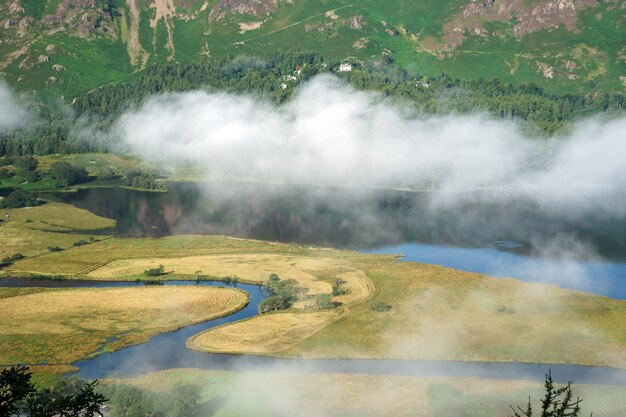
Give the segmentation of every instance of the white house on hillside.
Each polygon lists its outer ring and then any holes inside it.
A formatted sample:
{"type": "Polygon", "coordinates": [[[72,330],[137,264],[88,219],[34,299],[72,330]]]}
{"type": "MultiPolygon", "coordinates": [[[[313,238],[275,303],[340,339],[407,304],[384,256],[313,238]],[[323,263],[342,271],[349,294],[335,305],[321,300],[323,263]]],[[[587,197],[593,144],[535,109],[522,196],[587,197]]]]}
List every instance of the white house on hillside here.
{"type": "Polygon", "coordinates": [[[339,67],[338,73],[339,72],[348,72],[352,71],[352,65],[349,63],[341,63],[339,67]]]}

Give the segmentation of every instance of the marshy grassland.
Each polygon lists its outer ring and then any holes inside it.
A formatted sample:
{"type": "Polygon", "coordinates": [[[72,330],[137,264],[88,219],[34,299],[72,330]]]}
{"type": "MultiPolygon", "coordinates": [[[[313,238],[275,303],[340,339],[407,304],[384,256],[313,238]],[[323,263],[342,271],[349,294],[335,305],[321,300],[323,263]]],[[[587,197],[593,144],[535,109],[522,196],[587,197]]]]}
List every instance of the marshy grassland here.
{"type": "MultiPolygon", "coordinates": [[[[254,415],[260,416],[287,415],[289,410],[294,414],[305,416],[399,416],[444,417],[455,415],[478,417],[501,417],[511,414],[510,404],[524,406],[529,396],[536,400],[543,395],[543,387],[540,381],[428,377],[340,374],[273,372],[230,372],[193,369],[177,369],[152,373],[129,379],[106,379],[103,383],[128,384],[150,392],[166,393],[179,383],[195,385],[200,388],[203,401],[207,404],[216,417],[227,416],[232,417],[254,415]],[[288,408],[297,404],[299,409],[288,408]]],[[[623,387],[575,384],[574,395],[583,398],[581,415],[588,415],[593,410],[595,416],[617,416],[626,414],[626,391],[623,387]]]]}
{"type": "MultiPolygon", "coordinates": [[[[5,253],[21,250],[27,256],[0,271],[9,276],[47,276],[104,280],[236,278],[243,282],[262,283],[274,272],[282,279],[294,279],[301,289],[298,301],[288,310],[222,326],[191,339],[189,345],[198,350],[240,353],[257,353],[308,358],[381,358],[483,361],[509,361],[603,365],[626,368],[626,301],[511,279],[498,279],[437,266],[400,261],[392,256],[369,255],[351,251],[214,236],[176,236],[154,239],[110,238],[75,247],[67,245],[78,236],[64,232],[72,228],[110,225],[110,221],[64,206],[49,204],[38,208],[13,210],[10,221],[0,231],[15,228],[29,232],[1,237],[13,248],[5,253]],[[342,278],[347,293],[333,297],[335,308],[323,311],[316,309],[315,295],[331,293],[335,278],[342,278]],[[56,232],[33,230],[22,219],[33,217],[40,210],[46,210],[46,222],[56,232]],[[51,233],[66,250],[52,253],[42,249],[48,237],[41,233],[51,233]],[[150,278],[143,272],[162,265],[165,274],[150,278]],[[85,215],[85,221],[73,223],[85,215]],[[562,340],[574,341],[565,345],[562,340]]],[[[22,289],[8,291],[35,292],[16,298],[59,297],[60,304],[71,303],[73,298],[88,299],[81,290],[46,291],[22,289]]],[[[15,360],[19,359],[20,345],[46,346],[45,338],[33,332],[12,333],[10,344],[15,347],[15,360]]],[[[40,315],[31,315],[27,324],[42,330],[50,323],[64,323],[62,318],[49,316],[42,310],[40,315]]],[[[79,309],[74,318],[88,321],[100,316],[97,306],[79,309]]],[[[102,335],[84,351],[94,352],[109,335],[117,336],[120,332],[102,330],[102,335]]],[[[114,322],[128,320],[131,304],[125,314],[121,308],[104,328],[117,326],[114,322]]],[[[69,358],[54,350],[45,348],[49,361],[66,363],[69,358]]],[[[148,331],[137,322],[139,338],[159,332],[158,327],[148,331]]],[[[135,336],[126,336],[108,348],[121,347],[135,336]]],[[[21,312],[25,304],[17,303],[14,310],[21,312]]],[[[159,290],[167,293],[175,290],[167,286],[159,290]]],[[[37,303],[53,308],[55,303],[37,303]]],[[[91,290],[95,300],[99,290],[91,290]]]]}
{"type": "Polygon", "coordinates": [[[157,334],[234,313],[244,307],[248,301],[247,293],[239,290],[208,287],[191,287],[187,286],[165,287],[146,286],[129,288],[67,289],[3,289],[0,293],[0,315],[3,319],[0,323],[0,364],[68,364],[90,356],[99,351],[111,351],[126,346],[143,342],[157,334]]]}

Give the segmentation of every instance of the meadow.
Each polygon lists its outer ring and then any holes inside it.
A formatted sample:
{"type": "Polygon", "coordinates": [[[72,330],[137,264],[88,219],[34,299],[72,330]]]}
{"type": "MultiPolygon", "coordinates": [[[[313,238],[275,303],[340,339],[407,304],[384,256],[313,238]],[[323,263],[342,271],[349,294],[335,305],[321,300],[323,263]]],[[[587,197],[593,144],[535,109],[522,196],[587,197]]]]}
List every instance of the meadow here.
{"type": "Polygon", "coordinates": [[[160,333],[170,331],[193,324],[228,315],[243,308],[248,302],[248,295],[240,290],[205,287],[159,287],[147,286],[130,288],[71,289],[4,289],[0,294],[0,314],[3,318],[0,328],[0,364],[43,364],[50,365],[69,364],[96,354],[143,342],[160,333]]]}
{"type": "Polygon", "coordinates": [[[115,226],[115,221],[100,217],[88,211],[69,205],[57,203],[48,203],[35,207],[31,207],[13,210],[2,210],[2,216],[5,220],[0,226],[0,259],[20,252],[24,256],[30,256],[48,253],[50,247],[57,247],[61,249],[70,248],[76,242],[82,241],[87,242],[105,239],[109,236],[101,234],[101,231],[115,226]]]}
{"type": "Polygon", "coordinates": [[[260,353],[311,358],[379,358],[570,363],[626,367],[626,302],[541,284],[528,283],[511,279],[497,279],[436,266],[398,261],[392,256],[366,255],[355,252],[300,245],[258,241],[217,236],[174,236],[157,239],[111,238],[57,252],[42,253],[19,260],[2,270],[5,275],[121,280],[150,279],[143,271],[163,265],[165,274],[154,279],[237,278],[243,282],[262,283],[274,272],[284,279],[294,279],[304,295],[288,310],[213,329],[189,341],[196,350],[260,353]],[[333,297],[336,308],[319,312],[312,296],[331,292],[331,283],[339,277],[345,281],[349,293],[333,297]],[[563,340],[576,341],[564,346],[563,340]]]}

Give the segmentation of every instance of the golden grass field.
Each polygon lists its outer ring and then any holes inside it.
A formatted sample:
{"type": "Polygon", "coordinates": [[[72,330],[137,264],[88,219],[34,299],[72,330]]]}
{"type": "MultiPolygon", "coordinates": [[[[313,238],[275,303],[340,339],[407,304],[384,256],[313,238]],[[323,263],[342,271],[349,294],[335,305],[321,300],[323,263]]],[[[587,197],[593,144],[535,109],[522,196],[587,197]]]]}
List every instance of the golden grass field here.
{"type": "MultiPolygon", "coordinates": [[[[249,333],[246,326],[274,321],[272,325],[255,337],[255,349],[286,356],[473,360],[480,361],[512,361],[606,365],[626,368],[626,302],[541,284],[527,283],[511,279],[497,279],[436,266],[397,261],[393,256],[367,255],[355,252],[214,236],[177,236],[158,239],[125,239],[113,238],[55,253],[42,253],[16,262],[4,271],[16,275],[40,274],[61,275],[69,278],[120,279],[145,278],[141,272],[162,263],[170,273],[160,279],[193,278],[198,273],[215,277],[234,276],[249,282],[262,282],[271,273],[278,273],[283,279],[294,278],[312,294],[329,291],[335,276],[344,278],[351,293],[333,299],[344,303],[332,313],[335,319],[312,335],[305,331],[303,337],[291,338],[291,347],[283,341],[278,352],[274,346],[274,335],[281,332],[299,333],[291,320],[281,320],[281,313],[251,320],[246,324],[233,324],[220,329],[220,333],[230,331],[230,337],[220,339],[219,349],[226,350],[225,340],[232,342],[231,351],[246,352],[244,335],[249,333]],[[385,302],[392,308],[383,312],[373,311],[371,304],[385,302]],[[234,337],[240,331],[242,341],[236,341],[234,337]]],[[[287,313],[311,314],[311,321],[317,323],[309,300],[304,300],[287,313]]],[[[57,220],[52,216],[47,222],[56,224],[57,220]]]]}
{"type": "MultiPolygon", "coordinates": [[[[70,248],[73,242],[81,240],[89,240],[92,235],[88,232],[115,226],[115,221],[98,216],[88,211],[80,209],[70,205],[57,203],[48,203],[41,206],[18,209],[8,211],[9,219],[0,226],[0,258],[18,253],[28,256],[46,253],[49,246],[58,246],[62,248],[70,248]]],[[[102,239],[107,236],[96,236],[97,239],[102,239]]],[[[3,219],[6,211],[1,211],[3,219]]]]}
{"type": "Polygon", "coordinates": [[[337,315],[330,312],[322,312],[318,313],[280,313],[268,314],[211,329],[194,336],[187,341],[187,347],[196,350],[213,353],[254,354],[274,354],[285,350],[313,335],[336,319],[337,315]]]}
{"type": "MultiPolygon", "coordinates": [[[[335,301],[342,303],[344,310],[349,305],[366,299],[374,292],[374,286],[363,272],[352,269],[348,261],[324,257],[309,257],[266,253],[264,254],[226,254],[171,258],[144,258],[116,260],[99,263],[92,268],[84,268],[88,278],[109,280],[122,278],[131,279],[144,277],[143,271],[163,265],[166,271],[173,276],[192,276],[199,274],[217,277],[236,276],[247,282],[256,283],[264,283],[272,273],[276,273],[283,279],[294,279],[300,287],[307,289],[306,296],[292,307],[298,310],[309,310],[315,305],[314,297],[319,294],[332,292],[332,280],[336,276],[345,280],[344,287],[349,290],[348,294],[335,297],[335,301]]],[[[278,313],[270,316],[257,317],[242,323],[232,324],[199,336],[189,343],[193,349],[214,352],[253,353],[276,353],[289,347],[312,335],[336,319],[341,318],[342,314],[321,314],[317,313],[297,314],[278,313]]]]}
{"type": "Polygon", "coordinates": [[[88,273],[88,277],[96,279],[112,279],[118,277],[135,277],[142,276],[145,270],[163,265],[166,272],[191,276],[197,273],[218,277],[234,276],[239,277],[247,282],[258,283],[266,282],[270,274],[275,273],[284,279],[296,279],[298,285],[309,289],[309,294],[314,295],[331,292],[332,288],[330,283],[319,280],[314,274],[316,270],[345,268],[346,263],[338,260],[309,258],[271,254],[232,254],[230,255],[212,255],[172,258],[155,258],[115,260],[88,273]]]}
{"type": "MultiPolygon", "coordinates": [[[[200,387],[204,401],[214,405],[214,417],[234,417],[254,415],[271,416],[294,415],[305,416],[408,416],[431,417],[465,416],[480,417],[502,417],[511,414],[510,404],[524,406],[530,395],[535,401],[543,394],[541,381],[475,379],[471,378],[420,377],[400,376],[340,374],[273,372],[229,372],[192,369],[178,369],[147,374],[133,379],[109,379],[102,382],[128,384],[152,392],[169,392],[176,384],[185,383],[200,387]]],[[[573,395],[583,398],[581,415],[586,416],[593,412],[593,416],[604,417],[626,415],[626,387],[574,384],[573,395]]]]}
{"type": "Polygon", "coordinates": [[[29,363],[67,364],[85,358],[101,349],[112,350],[128,345],[140,343],[159,333],[173,330],[189,325],[230,314],[244,307],[248,300],[247,293],[238,290],[209,287],[149,287],[90,289],[40,289],[26,293],[21,289],[13,290],[5,288],[0,299],[0,346],[0,364],[29,363]],[[113,343],[106,343],[113,338],[118,338],[113,343]]]}

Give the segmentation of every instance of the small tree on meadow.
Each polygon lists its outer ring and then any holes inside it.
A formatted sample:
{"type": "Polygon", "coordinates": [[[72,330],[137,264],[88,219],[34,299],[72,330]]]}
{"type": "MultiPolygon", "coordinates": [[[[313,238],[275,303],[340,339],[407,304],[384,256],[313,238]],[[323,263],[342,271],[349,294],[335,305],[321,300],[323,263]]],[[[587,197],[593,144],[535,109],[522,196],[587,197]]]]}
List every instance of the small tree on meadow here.
{"type": "Polygon", "coordinates": [[[334,305],[330,294],[319,294],[316,298],[316,302],[317,308],[321,310],[324,309],[330,309],[334,308],[334,305]]]}
{"type": "MultiPolygon", "coordinates": [[[[572,382],[568,382],[564,387],[558,389],[554,387],[554,383],[550,371],[546,375],[544,387],[545,387],[545,395],[541,402],[541,410],[537,417],[578,417],[580,412],[580,404],[583,400],[578,397],[574,398],[571,388],[572,382]]],[[[517,408],[511,407],[514,415],[508,417],[535,417],[530,398],[525,409],[518,406],[517,408]]]]}

